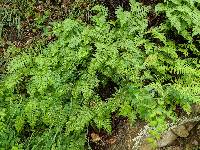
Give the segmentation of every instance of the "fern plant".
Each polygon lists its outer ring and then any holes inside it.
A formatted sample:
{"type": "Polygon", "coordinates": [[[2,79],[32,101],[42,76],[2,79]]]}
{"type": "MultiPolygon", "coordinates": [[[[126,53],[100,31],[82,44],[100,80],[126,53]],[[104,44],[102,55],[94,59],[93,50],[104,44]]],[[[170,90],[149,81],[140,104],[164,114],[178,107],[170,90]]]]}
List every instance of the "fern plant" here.
{"type": "Polygon", "coordinates": [[[165,12],[166,15],[168,20],[167,20],[170,25],[170,27],[174,27],[178,32],[181,35],[189,41],[192,42],[192,37],[193,37],[200,34],[200,28],[199,24],[200,16],[200,11],[197,6],[200,4],[200,1],[198,0],[179,0],[181,1],[175,0],[165,0],[164,3],[161,3],[156,6],[155,10],[160,13],[161,12],[165,12]]]}
{"type": "Polygon", "coordinates": [[[176,120],[176,115],[174,112],[176,105],[180,105],[185,111],[189,113],[191,104],[195,103],[199,103],[199,67],[197,58],[183,58],[179,56],[179,52],[187,55],[189,49],[182,47],[166,37],[165,31],[169,29],[168,24],[164,24],[158,27],[148,29],[148,19],[147,21],[148,8],[133,0],[131,0],[131,12],[125,11],[120,7],[116,12],[117,20],[113,22],[107,20],[108,10],[102,6],[97,5],[92,10],[96,15],[91,18],[93,23],[90,26],[77,20],[67,19],[61,22],[54,23],[53,30],[48,34],[56,36],[57,39],[41,49],[39,54],[22,51],[18,49],[12,48],[7,53],[8,56],[12,56],[7,66],[7,71],[0,84],[0,147],[6,149],[59,149],[79,150],[84,148],[86,141],[87,127],[90,125],[103,129],[110,133],[112,129],[111,122],[111,113],[116,111],[119,115],[128,117],[132,124],[137,117],[148,122],[157,132],[151,131],[151,133],[154,137],[159,138],[159,134],[166,128],[165,123],[166,119],[176,120]],[[100,87],[108,86],[110,80],[114,83],[116,91],[104,99],[99,92],[100,87]],[[150,34],[153,39],[159,39],[160,43],[156,43],[146,36],[150,34]]]}

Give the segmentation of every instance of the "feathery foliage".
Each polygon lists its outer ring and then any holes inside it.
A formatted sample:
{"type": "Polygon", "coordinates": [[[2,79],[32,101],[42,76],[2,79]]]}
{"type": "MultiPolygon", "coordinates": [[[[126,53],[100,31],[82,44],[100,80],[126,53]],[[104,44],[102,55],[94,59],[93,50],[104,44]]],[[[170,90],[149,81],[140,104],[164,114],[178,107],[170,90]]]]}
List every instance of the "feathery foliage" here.
{"type": "MultiPolygon", "coordinates": [[[[148,19],[147,21],[148,8],[143,6],[134,0],[131,0],[131,12],[125,11],[121,8],[116,11],[117,21],[107,21],[107,8],[97,5],[92,10],[96,15],[92,17],[93,25],[87,25],[77,20],[67,19],[62,22],[54,23],[53,30],[50,34],[56,36],[56,40],[50,43],[37,54],[22,52],[18,51],[14,48],[7,52],[7,56],[12,56],[7,66],[7,71],[0,85],[0,147],[6,149],[60,149],[79,150],[84,148],[86,141],[87,127],[90,125],[95,126],[100,129],[104,129],[110,133],[112,129],[111,122],[111,113],[116,112],[122,116],[127,116],[132,123],[138,117],[148,122],[157,132],[151,131],[152,135],[156,137],[166,128],[165,123],[166,119],[177,119],[174,111],[177,105],[180,105],[188,114],[192,103],[199,103],[200,97],[200,85],[199,78],[200,74],[198,61],[198,57],[194,58],[190,58],[190,53],[198,50],[188,37],[192,38],[199,34],[197,20],[198,13],[193,17],[189,17],[190,13],[183,12],[184,15],[188,17],[191,23],[186,25],[180,20],[179,15],[170,11],[183,10],[176,8],[170,8],[174,0],[156,6],[158,11],[166,11],[167,17],[166,22],[157,27],[148,28],[148,19]],[[178,32],[189,41],[185,44],[178,44],[167,37],[168,32],[171,27],[175,27],[178,32]],[[107,87],[111,80],[115,87],[115,92],[103,99],[99,90],[101,86],[107,87]],[[191,27],[195,31],[189,36],[189,32],[185,31],[191,27]],[[152,39],[158,39],[160,42],[155,43],[152,39]],[[147,35],[151,35],[150,39],[147,35]],[[173,24],[175,19],[176,24],[173,24]]],[[[187,3],[187,7],[191,7],[194,12],[198,11],[193,4],[187,3]]]]}

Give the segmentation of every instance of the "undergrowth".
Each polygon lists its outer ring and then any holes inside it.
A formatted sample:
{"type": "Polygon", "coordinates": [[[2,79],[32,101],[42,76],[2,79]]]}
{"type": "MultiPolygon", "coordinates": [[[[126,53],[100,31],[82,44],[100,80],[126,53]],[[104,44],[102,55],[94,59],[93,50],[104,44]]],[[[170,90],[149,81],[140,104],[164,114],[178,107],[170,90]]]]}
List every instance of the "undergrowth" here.
{"type": "Polygon", "coordinates": [[[21,21],[25,19],[29,15],[33,13],[33,7],[36,2],[37,1],[33,1],[17,0],[2,0],[0,3],[1,6],[0,11],[0,38],[2,38],[4,30],[9,27],[14,28],[18,31],[17,36],[21,35],[20,34],[21,26],[21,21]]]}
{"type": "Polygon", "coordinates": [[[91,10],[95,15],[91,17],[92,23],[88,25],[79,20],[67,19],[53,24],[52,32],[47,33],[56,37],[56,40],[41,48],[39,53],[35,53],[30,50],[25,51],[19,48],[11,47],[4,53],[8,60],[7,69],[0,83],[0,147],[3,149],[35,149],[39,150],[52,149],[59,149],[79,150],[87,147],[87,127],[90,125],[97,128],[106,130],[108,133],[112,133],[111,118],[111,113],[115,112],[120,116],[128,117],[131,123],[134,124],[135,119],[139,118],[146,121],[154,130],[149,131],[154,138],[158,139],[160,134],[167,128],[166,123],[167,120],[175,121],[177,117],[175,113],[176,106],[181,106],[182,109],[189,114],[191,110],[191,104],[200,102],[200,84],[199,79],[200,75],[198,38],[199,34],[199,9],[196,4],[200,5],[198,0],[195,5],[189,0],[185,0],[181,2],[173,0],[168,0],[161,4],[156,5],[156,12],[166,13],[166,19],[160,26],[148,28],[148,20],[149,7],[144,6],[134,0],[131,0],[131,11],[124,11],[121,7],[117,9],[116,14],[117,18],[116,21],[108,21],[108,11],[105,7],[98,5],[91,10]],[[106,88],[111,82],[114,86],[115,90],[105,98],[101,96],[102,89],[106,88]],[[187,42],[179,43],[171,34],[172,29],[187,42]],[[175,3],[177,7],[172,7],[175,3]]]}
{"type": "Polygon", "coordinates": [[[24,30],[30,30],[30,32],[35,32],[42,31],[43,33],[43,29],[47,26],[49,22],[55,21],[62,20],[67,17],[74,18],[78,18],[78,17],[83,20],[87,20],[89,16],[88,12],[90,7],[92,7],[94,0],[49,0],[45,1],[41,0],[1,0],[0,5],[1,6],[0,11],[0,40],[1,38],[5,39],[8,35],[7,40],[12,41],[12,42],[17,39],[22,39],[23,34],[24,30]],[[13,39],[12,39],[14,35],[13,34],[13,30],[17,32],[15,33],[14,33],[17,38],[13,39]]]}

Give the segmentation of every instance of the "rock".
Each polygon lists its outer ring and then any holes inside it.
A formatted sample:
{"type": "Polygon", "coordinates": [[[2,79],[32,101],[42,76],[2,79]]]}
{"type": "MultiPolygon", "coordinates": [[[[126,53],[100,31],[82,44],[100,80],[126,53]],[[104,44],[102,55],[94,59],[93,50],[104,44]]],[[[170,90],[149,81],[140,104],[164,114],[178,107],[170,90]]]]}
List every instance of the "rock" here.
{"type": "Polygon", "coordinates": [[[156,150],[152,148],[151,145],[145,144],[147,145],[142,145],[139,150],[156,150]]]}
{"type": "Polygon", "coordinates": [[[191,111],[192,109],[192,113],[196,114],[200,114],[200,104],[193,104],[192,107],[191,111]]]}
{"type": "Polygon", "coordinates": [[[160,137],[162,138],[157,142],[158,147],[161,147],[159,148],[164,147],[170,145],[177,139],[177,135],[176,135],[170,130],[168,131],[164,134],[160,137]]]}
{"type": "Polygon", "coordinates": [[[181,137],[186,137],[190,134],[189,133],[185,126],[183,125],[181,125],[171,130],[178,136],[181,137]]]}
{"type": "Polygon", "coordinates": [[[189,133],[194,127],[197,123],[198,122],[188,122],[183,125],[186,127],[186,128],[189,133]]]}
{"type": "Polygon", "coordinates": [[[139,149],[140,150],[155,150],[155,148],[153,148],[152,144],[147,142],[148,141],[144,141],[141,145],[139,149]]]}

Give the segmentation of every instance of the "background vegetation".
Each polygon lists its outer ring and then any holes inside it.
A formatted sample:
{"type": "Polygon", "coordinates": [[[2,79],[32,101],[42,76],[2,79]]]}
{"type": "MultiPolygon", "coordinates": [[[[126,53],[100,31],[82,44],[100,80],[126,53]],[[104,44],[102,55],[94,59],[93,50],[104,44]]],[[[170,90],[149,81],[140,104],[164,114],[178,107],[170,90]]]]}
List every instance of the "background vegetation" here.
{"type": "MultiPolygon", "coordinates": [[[[4,8],[3,13],[8,11],[11,17],[4,14],[1,24],[2,33],[5,37],[4,30],[10,23],[20,31],[21,24],[19,20],[24,20],[32,15],[34,21],[29,27],[41,36],[34,39],[33,45],[13,46],[9,44],[3,54],[4,64],[0,84],[0,148],[5,149],[68,149],[73,150],[90,149],[87,133],[89,127],[102,129],[111,134],[112,130],[111,116],[114,112],[119,116],[127,117],[133,125],[136,119],[145,120],[152,128],[150,142],[154,142],[167,127],[165,121],[176,121],[178,115],[175,110],[179,107],[188,115],[191,111],[191,105],[195,103],[199,104],[200,96],[199,46],[200,32],[199,22],[200,18],[200,2],[187,0],[167,0],[147,6],[141,1],[130,0],[130,8],[125,10],[120,6],[116,11],[115,16],[109,19],[110,10],[101,5],[97,5],[92,8],[88,7],[87,17],[81,17],[82,13],[66,13],[65,18],[51,19],[51,11],[43,11],[42,15],[38,15],[32,8],[35,8],[36,2],[27,2],[28,7],[14,13],[18,5],[17,1],[8,8],[4,8]],[[161,18],[154,24],[155,18],[161,18]],[[13,23],[13,18],[19,21],[13,23]]],[[[71,12],[77,12],[74,6],[71,12]]]]}

